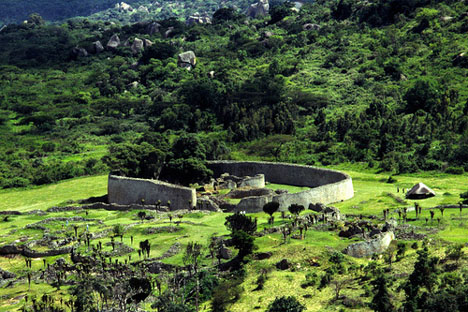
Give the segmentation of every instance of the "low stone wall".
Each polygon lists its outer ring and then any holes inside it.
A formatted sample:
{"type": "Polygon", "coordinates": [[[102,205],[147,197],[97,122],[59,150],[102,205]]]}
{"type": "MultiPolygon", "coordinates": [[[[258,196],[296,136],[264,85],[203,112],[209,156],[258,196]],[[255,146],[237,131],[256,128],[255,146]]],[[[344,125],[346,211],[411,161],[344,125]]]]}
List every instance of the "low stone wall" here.
{"type": "Polygon", "coordinates": [[[265,186],[265,176],[262,174],[258,174],[252,177],[246,177],[237,185],[240,187],[245,187],[264,188],[265,186]]]}
{"type": "Polygon", "coordinates": [[[170,201],[170,209],[173,210],[187,209],[195,207],[197,202],[195,190],[190,188],[171,184],[156,180],[151,180],[131,178],[109,175],[108,182],[108,199],[111,204],[127,205],[143,203],[149,205],[155,205],[160,201],[161,205],[167,206],[170,201]]]}
{"type": "Polygon", "coordinates": [[[310,203],[319,203],[328,204],[352,198],[354,195],[353,186],[351,177],[346,174],[337,171],[302,165],[279,163],[246,161],[248,162],[228,161],[210,161],[207,166],[213,171],[216,176],[226,172],[233,175],[242,176],[254,176],[263,172],[266,181],[279,184],[283,184],[310,187],[311,189],[296,193],[288,193],[271,196],[253,197],[243,198],[236,208],[236,211],[257,212],[261,211],[264,203],[270,201],[280,202],[280,210],[286,210],[292,204],[300,204],[307,208],[310,203]]]}

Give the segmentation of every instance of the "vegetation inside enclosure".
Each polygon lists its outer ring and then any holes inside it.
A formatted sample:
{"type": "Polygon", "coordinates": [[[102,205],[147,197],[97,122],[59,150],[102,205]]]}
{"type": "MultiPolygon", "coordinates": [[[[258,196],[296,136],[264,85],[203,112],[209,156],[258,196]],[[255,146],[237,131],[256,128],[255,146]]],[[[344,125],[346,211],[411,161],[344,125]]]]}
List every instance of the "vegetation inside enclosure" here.
{"type": "MultiPolygon", "coordinates": [[[[468,4],[463,1],[383,1],[319,0],[298,2],[270,1],[269,14],[262,11],[265,0],[247,10],[254,1],[126,1],[130,8],[117,1],[34,1],[30,7],[41,14],[25,15],[21,0],[0,2],[0,311],[240,311],[468,311],[468,259],[466,255],[468,207],[468,87],[465,81],[468,73],[468,4]],[[279,212],[279,203],[267,202],[260,213],[225,213],[192,210],[165,211],[159,207],[104,205],[108,174],[167,181],[211,192],[209,182],[214,175],[205,161],[226,159],[277,161],[322,166],[346,172],[353,178],[354,198],[327,206],[293,204],[279,212]],[[437,194],[424,200],[408,199],[405,193],[421,181],[437,194]]],[[[267,183],[273,191],[303,192],[309,188],[267,183]]],[[[242,199],[226,197],[228,204],[237,204],[242,199]]]]}

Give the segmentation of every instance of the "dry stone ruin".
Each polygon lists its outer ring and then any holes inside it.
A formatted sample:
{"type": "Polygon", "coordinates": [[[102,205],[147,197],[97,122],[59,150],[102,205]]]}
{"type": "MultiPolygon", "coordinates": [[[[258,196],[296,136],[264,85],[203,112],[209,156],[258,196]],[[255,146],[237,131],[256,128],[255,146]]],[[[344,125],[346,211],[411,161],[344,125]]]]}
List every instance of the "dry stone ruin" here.
{"type": "Polygon", "coordinates": [[[210,161],[207,165],[218,179],[214,179],[202,189],[197,190],[167,183],[161,181],[130,178],[109,175],[108,198],[110,204],[129,205],[135,204],[146,205],[161,205],[168,206],[170,210],[188,209],[197,208],[205,210],[219,211],[220,207],[228,211],[261,212],[265,203],[273,201],[280,203],[280,211],[286,211],[291,204],[298,204],[308,208],[310,204],[320,203],[325,204],[342,201],[352,198],[354,194],[352,180],[348,175],[337,171],[302,165],[280,163],[245,161],[210,161]],[[237,194],[230,194],[236,198],[242,198],[237,205],[230,205],[223,207],[223,202],[211,195],[210,190],[228,189],[236,190],[237,194]],[[275,191],[264,188],[267,182],[305,187],[309,189],[296,193],[290,193],[279,190],[275,191]]]}

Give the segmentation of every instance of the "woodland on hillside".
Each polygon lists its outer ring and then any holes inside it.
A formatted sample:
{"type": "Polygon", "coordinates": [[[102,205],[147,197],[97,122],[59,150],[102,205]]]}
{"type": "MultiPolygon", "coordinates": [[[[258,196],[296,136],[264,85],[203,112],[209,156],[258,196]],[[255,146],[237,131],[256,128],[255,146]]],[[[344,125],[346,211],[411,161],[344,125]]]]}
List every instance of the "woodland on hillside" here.
{"type": "Polygon", "coordinates": [[[1,93],[0,98],[1,149],[0,154],[0,183],[3,188],[49,183],[77,176],[106,172],[107,168],[127,175],[151,177],[159,174],[163,163],[170,173],[196,172],[182,182],[194,182],[207,177],[204,159],[250,157],[317,165],[327,165],[348,162],[363,162],[369,167],[396,174],[421,170],[437,170],[462,174],[468,167],[468,92],[464,79],[467,73],[468,62],[465,55],[468,6],[464,2],[396,1],[373,1],[366,4],[344,1],[320,1],[304,5],[299,12],[291,9],[291,3],[272,5],[269,17],[248,20],[242,13],[230,8],[220,9],[214,14],[212,24],[189,26],[173,17],[159,22],[159,31],[149,35],[143,22],[124,26],[103,21],[70,20],[61,24],[45,24],[41,15],[32,15],[27,24],[11,24],[0,32],[1,93]],[[72,53],[74,46],[92,51],[92,43],[98,40],[104,45],[114,34],[131,43],[136,37],[149,40],[154,44],[135,54],[124,43],[117,48],[82,57],[72,53]],[[198,64],[190,71],[177,66],[178,53],[194,50],[198,64]]]}

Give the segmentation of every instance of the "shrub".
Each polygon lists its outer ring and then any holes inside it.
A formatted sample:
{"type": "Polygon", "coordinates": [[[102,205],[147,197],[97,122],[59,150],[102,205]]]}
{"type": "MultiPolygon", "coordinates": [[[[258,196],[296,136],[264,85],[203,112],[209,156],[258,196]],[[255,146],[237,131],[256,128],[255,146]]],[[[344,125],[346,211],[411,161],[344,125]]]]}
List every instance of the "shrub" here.
{"type": "Polygon", "coordinates": [[[447,173],[452,174],[461,175],[465,172],[463,167],[459,167],[451,166],[452,167],[448,167],[445,171],[447,173]]]}
{"type": "Polygon", "coordinates": [[[301,312],[305,310],[305,306],[304,306],[298,302],[296,298],[293,296],[288,297],[282,296],[284,297],[276,298],[269,306],[267,312],[301,312]]]}

